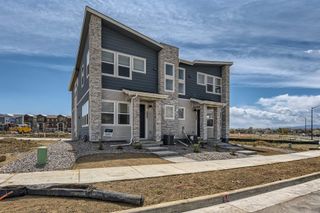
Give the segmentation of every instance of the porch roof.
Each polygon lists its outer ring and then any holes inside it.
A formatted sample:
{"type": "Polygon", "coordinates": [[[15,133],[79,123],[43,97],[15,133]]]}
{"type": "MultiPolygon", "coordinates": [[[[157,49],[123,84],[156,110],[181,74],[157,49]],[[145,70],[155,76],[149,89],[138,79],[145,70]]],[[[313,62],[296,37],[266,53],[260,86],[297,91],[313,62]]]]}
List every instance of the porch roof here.
{"type": "Polygon", "coordinates": [[[139,97],[145,98],[151,100],[167,99],[168,97],[168,95],[161,94],[155,93],[142,92],[129,90],[125,89],[121,90],[127,95],[131,96],[135,96],[137,95],[139,97]]]}
{"type": "Polygon", "coordinates": [[[227,104],[223,103],[217,102],[206,100],[201,100],[193,98],[192,98],[189,100],[195,102],[199,104],[204,104],[210,106],[219,107],[223,107],[227,104]]]}

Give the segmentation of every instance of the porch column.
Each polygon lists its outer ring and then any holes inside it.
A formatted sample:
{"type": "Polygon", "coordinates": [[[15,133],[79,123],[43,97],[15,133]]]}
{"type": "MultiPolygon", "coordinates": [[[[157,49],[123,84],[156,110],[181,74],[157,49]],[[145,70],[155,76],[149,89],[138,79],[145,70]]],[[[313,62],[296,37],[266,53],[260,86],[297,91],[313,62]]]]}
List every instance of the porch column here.
{"type": "Polygon", "coordinates": [[[207,118],[206,120],[207,112],[207,106],[203,104],[201,105],[200,106],[200,136],[203,140],[207,140],[207,118]]]}
{"type": "Polygon", "coordinates": [[[161,118],[162,120],[161,113],[161,102],[159,101],[155,101],[154,108],[154,120],[155,124],[154,128],[155,126],[154,140],[158,142],[161,141],[161,118]]]}
{"type": "Polygon", "coordinates": [[[220,140],[221,136],[221,108],[219,107],[215,107],[214,110],[214,138],[220,140]]]}
{"type": "Polygon", "coordinates": [[[140,139],[140,98],[138,97],[134,98],[133,97],[133,101],[132,120],[132,128],[134,141],[138,142],[140,139]]]}

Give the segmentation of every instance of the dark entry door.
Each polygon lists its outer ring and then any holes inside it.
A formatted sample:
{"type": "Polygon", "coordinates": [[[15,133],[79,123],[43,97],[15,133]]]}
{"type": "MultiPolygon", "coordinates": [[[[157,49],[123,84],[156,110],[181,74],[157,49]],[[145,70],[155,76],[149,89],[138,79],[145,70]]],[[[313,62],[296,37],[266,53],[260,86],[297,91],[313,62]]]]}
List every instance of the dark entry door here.
{"type": "Polygon", "coordinates": [[[197,136],[200,137],[200,110],[195,111],[197,112],[197,136]]]}
{"type": "Polygon", "coordinates": [[[140,138],[145,138],[145,105],[140,105],[140,138]]]}

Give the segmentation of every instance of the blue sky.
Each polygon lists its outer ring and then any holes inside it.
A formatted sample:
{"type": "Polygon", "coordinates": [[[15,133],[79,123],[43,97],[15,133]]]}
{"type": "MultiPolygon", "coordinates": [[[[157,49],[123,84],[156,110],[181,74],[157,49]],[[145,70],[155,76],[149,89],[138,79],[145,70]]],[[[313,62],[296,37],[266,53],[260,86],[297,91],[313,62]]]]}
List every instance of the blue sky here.
{"type": "Polygon", "coordinates": [[[139,0],[119,0],[64,1],[60,0],[50,1],[8,1],[0,0],[0,65],[1,80],[0,89],[0,113],[25,113],[70,114],[70,96],[67,89],[77,50],[85,5],[88,5],[157,40],[180,47],[180,57],[186,59],[230,60],[234,61],[231,80],[231,127],[269,127],[299,125],[304,124],[304,117],[309,115],[309,107],[320,104],[320,28],[318,24],[320,17],[320,1],[316,0],[240,0],[196,0],[171,0],[161,1],[139,0]]]}

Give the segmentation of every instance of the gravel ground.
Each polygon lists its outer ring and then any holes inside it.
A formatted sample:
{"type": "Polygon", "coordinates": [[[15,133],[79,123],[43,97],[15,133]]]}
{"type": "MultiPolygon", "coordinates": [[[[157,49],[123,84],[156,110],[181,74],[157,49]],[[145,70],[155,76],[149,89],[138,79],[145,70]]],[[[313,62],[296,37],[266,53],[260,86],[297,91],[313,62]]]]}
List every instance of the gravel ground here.
{"type": "MultiPolygon", "coordinates": [[[[97,143],[83,142],[63,141],[59,141],[59,142],[48,145],[48,163],[43,167],[39,167],[36,163],[36,151],[34,151],[22,154],[20,156],[17,160],[11,162],[0,168],[0,173],[17,173],[26,172],[45,171],[58,170],[71,169],[75,162],[77,158],[82,156],[101,153],[144,153],[148,151],[144,150],[135,149],[130,146],[123,146],[123,149],[117,149],[117,147],[111,147],[109,143],[103,145],[105,150],[98,150],[99,144],[97,143]]],[[[122,144],[121,142],[117,144],[122,144]]]]}

